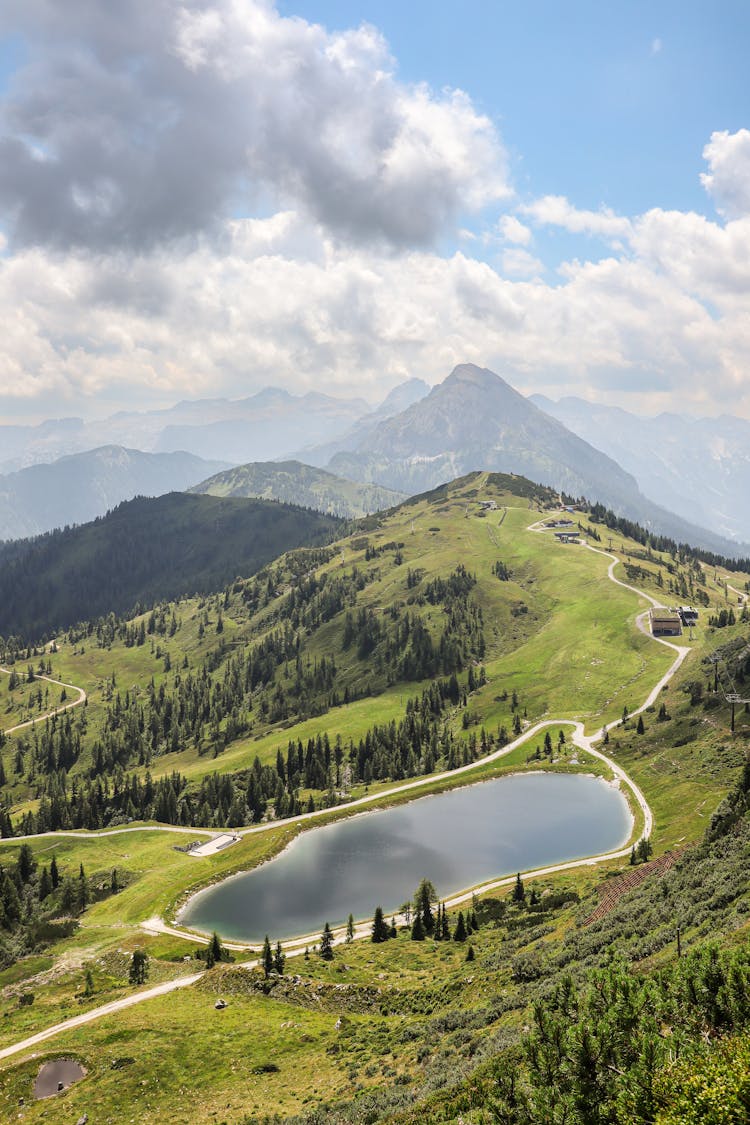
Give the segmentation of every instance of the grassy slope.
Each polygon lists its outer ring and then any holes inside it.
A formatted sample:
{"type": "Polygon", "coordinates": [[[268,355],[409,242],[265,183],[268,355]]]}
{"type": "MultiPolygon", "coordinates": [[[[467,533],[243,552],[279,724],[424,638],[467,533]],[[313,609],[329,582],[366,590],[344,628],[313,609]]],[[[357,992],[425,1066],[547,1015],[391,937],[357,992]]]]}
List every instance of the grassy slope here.
{"type": "Polygon", "coordinates": [[[358,518],[372,512],[392,507],[406,498],[402,494],[376,485],[357,483],[296,461],[281,462],[262,462],[239,466],[218,473],[189,490],[194,493],[223,497],[254,497],[299,505],[346,518],[358,518]]]}
{"type": "MultiPolygon", "coordinates": [[[[442,575],[456,564],[451,542],[461,544],[461,557],[477,574],[491,649],[486,663],[490,682],[475,702],[484,722],[507,721],[508,713],[494,698],[499,688],[518,689],[531,720],[544,714],[590,714],[592,728],[638,703],[671,658],[631,628],[639,599],[605,581],[606,560],[523,532],[534,516],[524,507],[511,508],[500,526],[498,516],[465,519],[465,497],[445,504],[422,503],[399,514],[370,540],[404,538],[403,567],[384,566],[381,580],[362,595],[382,605],[402,590],[405,567],[421,566],[442,575]],[[500,556],[521,583],[499,583],[488,570],[500,556]],[[522,599],[531,613],[513,618],[509,608],[522,599]]],[[[217,1019],[211,996],[194,989],[136,1009],[50,1044],[50,1051],[73,1046],[93,1065],[92,1081],[65,1096],[74,1115],[78,1106],[112,1108],[123,1089],[139,1120],[178,1120],[188,1098],[198,1120],[239,1120],[239,1112],[293,1111],[322,1098],[348,1096],[359,1085],[392,1084],[395,1074],[422,1069],[401,1035],[405,1016],[384,1019],[375,1010],[356,1020],[343,1057],[337,1061],[333,1014],[325,1017],[284,1002],[236,997],[228,1010],[232,1036],[209,1030],[197,1056],[190,1047],[178,1055],[166,1048],[175,1029],[217,1019]],[[125,1082],[107,1069],[113,1055],[138,1054],[134,1029],[144,1028],[144,1069],[125,1082]],[[266,1061],[269,1042],[282,1072],[241,1081],[247,1064],[266,1061]],[[279,1028],[290,1020],[298,1035],[279,1036],[279,1028]]],[[[71,1002],[82,981],[81,963],[105,957],[94,1004],[123,992],[123,973],[103,973],[116,951],[144,944],[155,958],[169,958],[191,948],[175,938],[147,938],[136,930],[137,921],[169,906],[181,892],[238,867],[246,867],[279,848],[290,829],[243,840],[242,844],[211,860],[196,861],[172,849],[183,837],[144,833],[99,840],[40,840],[36,846],[46,860],[53,847],[64,868],[83,861],[89,874],[118,866],[132,881],[117,897],[88,908],[80,932],[54,951],[61,967],[51,983],[37,982],[40,958],[0,975],[9,1012],[1,1033],[5,1043],[51,1021],[52,1004],[71,1002]],[[19,987],[31,987],[39,997],[31,1009],[15,1008],[12,997],[19,987]],[[30,984],[18,985],[27,971],[30,984]]],[[[673,718],[663,724],[647,714],[644,736],[631,728],[612,736],[609,751],[642,786],[654,810],[656,852],[698,837],[740,763],[749,725],[743,714],[734,740],[728,736],[726,707],[706,712],[691,707],[682,685],[701,674],[698,659],[733,631],[710,632],[703,624],[696,632],[695,654],[663,697],[673,718]]],[[[380,950],[367,944],[347,951],[345,959],[353,968],[345,977],[316,961],[303,970],[321,980],[398,983],[399,989],[425,990],[437,980],[447,996],[460,987],[461,1005],[470,1009],[479,997],[467,984],[460,949],[402,942],[380,950]]],[[[269,760],[292,733],[305,737],[317,729],[356,734],[377,717],[388,718],[415,686],[397,685],[385,693],[308,722],[297,731],[274,732],[233,745],[216,763],[187,754],[165,761],[197,776],[209,769],[238,767],[257,753],[269,760]]],[[[149,652],[115,646],[106,654],[92,647],[74,655],[66,648],[55,660],[56,671],[94,690],[88,721],[96,723],[98,683],[115,670],[119,685],[161,665],[149,652]]],[[[176,638],[183,645],[193,629],[192,660],[198,653],[197,625],[189,622],[194,603],[182,603],[178,610],[185,623],[176,638]]],[[[585,871],[560,877],[555,883],[589,891],[601,876],[585,871]]],[[[488,958],[497,956],[497,936],[483,931],[476,943],[488,958]]],[[[548,943],[572,924],[572,915],[563,917],[543,942],[548,943]]],[[[725,603],[720,574],[710,590],[717,605],[725,603]]],[[[28,1072],[28,1065],[13,1069],[13,1092],[28,1072]]],[[[615,536],[614,551],[636,549],[615,536]]],[[[508,984],[507,968],[492,988],[508,984]]],[[[155,974],[177,971],[165,961],[155,974]]]]}

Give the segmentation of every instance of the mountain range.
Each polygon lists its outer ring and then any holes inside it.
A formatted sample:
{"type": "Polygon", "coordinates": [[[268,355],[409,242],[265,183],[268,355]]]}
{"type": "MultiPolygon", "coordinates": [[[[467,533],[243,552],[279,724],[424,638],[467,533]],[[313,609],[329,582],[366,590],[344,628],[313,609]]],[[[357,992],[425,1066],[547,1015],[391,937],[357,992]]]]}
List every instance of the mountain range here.
{"type": "Polygon", "coordinates": [[[328,463],[329,470],[350,479],[379,483],[406,493],[420,492],[478,469],[517,473],[570,494],[600,501],[621,514],[667,536],[728,555],[735,553],[739,544],[703,528],[655,504],[642,493],[634,476],[623,469],[615,460],[580,437],[515,390],[497,374],[471,364],[458,365],[447,379],[399,414],[366,431],[349,452],[337,452],[328,463]]]}
{"type": "Polygon", "coordinates": [[[52,464],[38,464],[0,477],[0,540],[28,537],[70,524],[82,524],[94,519],[123,501],[139,495],[154,496],[173,491],[183,491],[212,473],[226,467],[226,462],[207,461],[188,453],[151,454],[115,446],[106,446],[87,452],[63,457],[52,464]]]}
{"type": "Polygon", "coordinates": [[[144,412],[121,412],[101,420],[84,422],[81,418],[50,420],[36,426],[0,425],[0,473],[10,473],[37,463],[54,461],[65,455],[86,451],[105,445],[116,445],[148,452],[184,451],[226,463],[242,463],[282,456],[303,445],[325,442],[346,431],[370,409],[363,398],[336,398],[315,392],[295,396],[280,388],[267,388],[241,400],[207,399],[181,402],[167,409],[144,412]]]}
{"type": "Polygon", "coordinates": [[[750,527],[750,422],[729,418],[697,420],[665,414],[651,420],[571,398],[555,403],[540,396],[524,397],[510,385],[518,372],[507,371],[507,380],[485,368],[463,363],[434,388],[415,378],[398,385],[374,411],[360,398],[339,399],[313,392],[296,396],[274,387],[237,401],[214,399],[180,403],[167,410],[119,414],[96,424],[70,419],[29,427],[0,427],[4,466],[27,464],[28,468],[0,477],[0,538],[23,536],[100,516],[115,504],[139,494],[158,495],[173,489],[291,501],[351,518],[393,504],[399,499],[480,469],[520,474],[566,493],[599,501],[654,531],[726,555],[747,553],[750,527]],[[59,450],[86,443],[107,433],[116,444],[32,468],[31,462],[51,460],[59,450]],[[141,452],[121,447],[126,438],[141,452]],[[242,465],[236,472],[226,472],[232,463],[242,465]]]}
{"type": "Polygon", "coordinates": [[[750,421],[725,415],[713,418],[693,418],[665,412],[655,417],[638,416],[619,408],[593,403],[574,397],[565,397],[556,402],[540,395],[532,395],[531,401],[596,448],[607,453],[635,477],[641,490],[657,503],[683,517],[736,541],[750,537],[750,421]]]}

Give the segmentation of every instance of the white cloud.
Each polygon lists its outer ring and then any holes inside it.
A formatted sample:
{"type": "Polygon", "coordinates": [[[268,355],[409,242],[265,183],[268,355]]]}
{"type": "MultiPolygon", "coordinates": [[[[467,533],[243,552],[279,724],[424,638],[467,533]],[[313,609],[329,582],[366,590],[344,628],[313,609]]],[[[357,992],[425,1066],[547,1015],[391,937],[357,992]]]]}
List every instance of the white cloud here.
{"type": "Polygon", "coordinates": [[[540,225],[549,225],[558,226],[574,233],[598,236],[609,240],[627,238],[631,230],[631,225],[629,219],[617,215],[608,208],[603,208],[598,211],[576,209],[564,196],[548,195],[522,206],[518,209],[540,225]]]}
{"type": "Polygon", "coordinates": [[[750,254],[750,222],[722,225],[694,216],[653,210],[636,222],[630,251],[597,262],[568,262],[555,286],[541,280],[532,256],[521,247],[508,247],[517,268],[503,277],[488,264],[459,253],[447,258],[419,250],[400,255],[344,246],[294,212],[229,223],[221,246],[208,239],[184,253],[165,248],[135,256],[56,255],[34,248],[0,260],[0,319],[5,327],[0,370],[4,395],[45,403],[102,395],[127,404],[154,395],[164,401],[221,394],[240,396],[270,382],[299,392],[313,387],[335,393],[359,392],[375,400],[397,381],[414,374],[433,382],[444,377],[455,363],[467,360],[516,372],[521,389],[573,393],[632,390],[629,405],[750,412],[750,335],[746,299],[750,254]]]}
{"type": "Polygon", "coordinates": [[[525,225],[515,216],[507,214],[502,216],[499,222],[498,227],[501,236],[505,241],[523,246],[528,246],[532,239],[532,233],[529,227],[525,225]]]}
{"type": "Polygon", "coordinates": [[[660,37],[655,37],[651,42],[650,50],[652,55],[656,55],[661,53],[663,49],[663,43],[660,37]]]}
{"type": "Polygon", "coordinates": [[[0,117],[0,222],[10,237],[0,256],[0,408],[24,402],[37,415],[81,409],[82,398],[121,406],[214,395],[240,396],[266,384],[378,396],[409,375],[436,381],[466,359],[516,373],[522,390],[633,395],[636,406],[750,413],[750,317],[750,132],[714,133],[707,147],[704,184],[728,218],[716,222],[696,214],[654,209],[635,217],[577,208],[565,196],[545,196],[491,222],[491,235],[467,230],[466,213],[509,198],[505,153],[492,124],[462,92],[439,93],[399,81],[383,38],[370,26],[334,34],[304,20],[283,18],[264,0],[155,1],[133,6],[132,20],[114,21],[104,0],[5,0],[33,48],[32,61],[0,117]],[[534,235],[528,222],[605,240],[607,258],[566,262],[551,285],[532,251],[534,235]],[[466,252],[443,257],[432,247],[459,222],[466,252]],[[500,255],[500,270],[470,256],[489,247],[500,255]],[[262,208],[268,218],[236,217],[262,208]]]}
{"type": "Polygon", "coordinates": [[[544,265],[540,260],[523,248],[515,247],[504,250],[501,258],[503,275],[517,277],[539,277],[545,272],[544,265]]]}
{"type": "Polygon", "coordinates": [[[150,0],[122,20],[112,19],[110,0],[66,0],[64,11],[49,0],[8,0],[7,30],[19,29],[26,38],[33,61],[17,75],[0,119],[0,218],[4,210],[16,244],[105,249],[142,248],[219,229],[224,219],[268,196],[278,205],[302,210],[341,239],[360,243],[380,241],[399,247],[431,244],[463,214],[509,196],[505,151],[491,121],[458,89],[436,94],[426,86],[399,82],[382,36],[369,25],[335,34],[301,19],[282,18],[269,0],[150,0]]]}
{"type": "Polygon", "coordinates": [[[704,158],[708,161],[710,172],[701,174],[701,182],[712,197],[720,213],[730,218],[750,214],[750,129],[741,129],[732,135],[726,131],[714,132],[703,151],[704,158]]]}

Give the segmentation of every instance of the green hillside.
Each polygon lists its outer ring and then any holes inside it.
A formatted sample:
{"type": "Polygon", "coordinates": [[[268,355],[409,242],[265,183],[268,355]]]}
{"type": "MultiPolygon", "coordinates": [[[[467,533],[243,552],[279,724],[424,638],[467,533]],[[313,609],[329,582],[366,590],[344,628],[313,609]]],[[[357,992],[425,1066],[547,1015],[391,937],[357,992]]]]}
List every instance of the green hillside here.
{"type": "Polygon", "coordinates": [[[290,547],[327,541],[340,525],[337,520],[303,509],[255,500],[223,499],[172,493],[153,499],[139,498],[119,505],[113,511],[91,523],[0,546],[0,634],[33,640],[85,618],[131,611],[137,604],[152,605],[156,600],[217,589],[237,574],[250,575],[290,547]]]}
{"type": "Polygon", "coordinates": [[[353,519],[396,506],[405,498],[404,494],[373,484],[355,483],[326,471],[293,460],[281,462],[256,462],[222,471],[190,489],[192,493],[226,497],[254,497],[298,505],[343,518],[353,519]]]}
{"type": "MultiPolygon", "coordinates": [[[[324,820],[346,815],[353,799],[406,800],[388,791],[420,780],[425,792],[505,772],[533,769],[598,772],[611,779],[611,766],[556,736],[560,725],[580,720],[590,735],[604,724],[611,729],[602,750],[643,792],[655,818],[646,853],[531,879],[517,903],[502,887],[448,908],[448,932],[470,921],[467,939],[412,941],[408,928],[382,944],[363,941],[292,962],[281,980],[218,964],[196,985],[62,1034],[41,1048],[45,1058],[64,1050],[84,1059],[90,1076],[63,1096],[72,1114],[112,1116],[124,1089],[138,1121],[183,1121],[187,1102],[195,1122],[503,1121],[515,1125],[568,1121],[673,1125],[695,1073],[744,1075],[750,990],[746,953],[748,776],[743,774],[750,715],[736,707],[734,733],[724,691],[750,677],[749,625],[741,600],[750,577],[638,539],[635,527],[606,526],[604,511],[560,513],[554,493],[509,475],[476,473],[366,520],[337,542],[296,549],[216,592],[165,603],[134,617],[111,617],[61,632],[46,651],[5,644],[0,675],[0,729],[73,701],[40,674],[86,690],[88,705],[6,736],[2,750],[1,832],[133,828],[127,835],[39,837],[31,842],[39,868],[22,881],[20,843],[5,840],[0,861],[28,899],[28,920],[7,918],[0,945],[0,986],[7,1014],[0,1032],[0,1050],[60,1019],[130,994],[127,963],[137,946],[148,951],[152,985],[202,969],[204,962],[181,965],[199,940],[141,928],[155,914],[169,922],[187,892],[271,857],[308,826],[293,817],[311,809],[324,820]],[[591,546],[619,556],[614,576],[670,604],[696,603],[702,613],[680,670],[637,721],[617,722],[639,708],[676,657],[635,626],[646,599],[608,579],[609,559],[575,544],[560,544],[546,523],[568,518],[591,546]],[[263,829],[200,861],[180,851],[196,829],[263,829]],[[53,854],[62,875],[60,886],[37,904],[40,879],[53,854]],[[556,1103],[544,1103],[544,1067],[566,1074],[556,1103]],[[552,751],[533,726],[554,720],[552,751]],[[170,823],[171,832],[147,831],[143,821],[170,823]],[[710,938],[725,947],[714,955],[703,948],[710,938]],[[486,762],[514,738],[518,748],[486,762]],[[207,1035],[184,1034],[205,1022],[207,1035]],[[565,1047],[555,1058],[546,1039],[565,1047]]],[[[38,1062],[22,1052],[4,1062],[3,1106],[17,1105],[38,1062]]],[[[44,1102],[25,1117],[42,1121],[44,1102]]]]}

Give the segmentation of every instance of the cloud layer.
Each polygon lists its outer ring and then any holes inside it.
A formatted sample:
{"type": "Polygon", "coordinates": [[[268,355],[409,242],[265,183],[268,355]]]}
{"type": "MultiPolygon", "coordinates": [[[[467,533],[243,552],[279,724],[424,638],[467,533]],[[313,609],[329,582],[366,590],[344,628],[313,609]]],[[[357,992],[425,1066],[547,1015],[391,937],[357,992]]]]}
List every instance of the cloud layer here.
{"type": "Polygon", "coordinates": [[[504,152],[492,124],[460,90],[436,96],[425,87],[400,84],[382,37],[371,26],[333,35],[300,19],[282,19],[266,0],[215,0],[211,3],[153,0],[129,7],[127,20],[115,20],[109,0],[25,0],[10,4],[18,28],[30,41],[32,62],[18,76],[0,123],[0,206],[10,218],[10,232],[15,244],[104,250],[143,249],[214,229],[231,214],[258,204],[291,204],[348,241],[383,241],[397,246],[430,245],[455,216],[509,195],[504,152]]]}
{"type": "Polygon", "coordinates": [[[504,149],[493,125],[461,91],[435,92],[401,82],[382,36],[370,26],[335,35],[302,20],[282,18],[262,0],[157,0],[133,6],[126,24],[115,21],[105,0],[6,0],[5,7],[28,44],[29,59],[0,110],[0,412],[42,415],[87,411],[220,394],[240,396],[268,383],[382,397],[399,380],[416,375],[435,383],[456,363],[470,360],[506,373],[524,390],[607,398],[636,409],[750,413],[750,195],[750,131],[715,132],[706,144],[703,183],[720,217],[655,208],[639,216],[579,209],[562,195],[520,202],[512,193],[504,149]],[[580,242],[582,253],[545,269],[542,246],[555,229],[580,242]],[[465,253],[437,249],[477,214],[465,253]]]}

